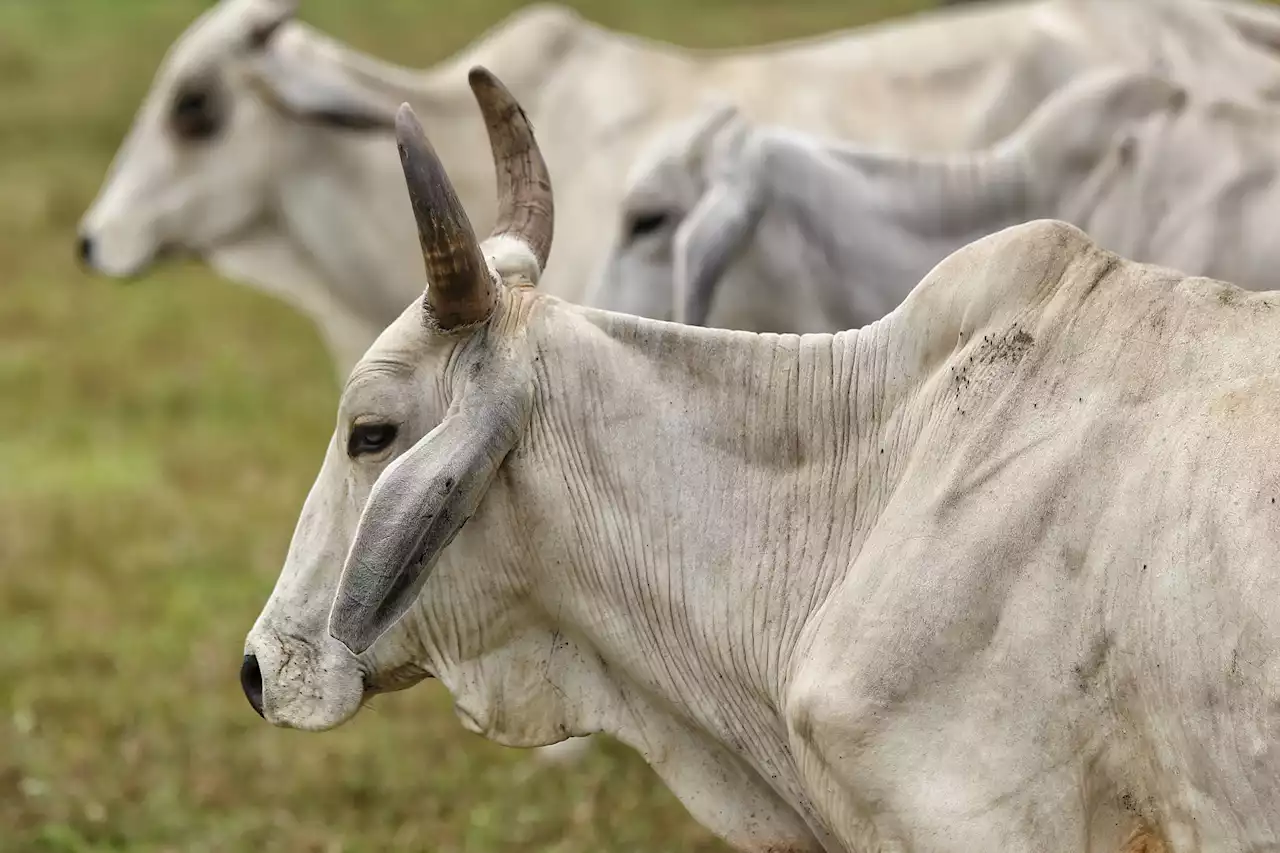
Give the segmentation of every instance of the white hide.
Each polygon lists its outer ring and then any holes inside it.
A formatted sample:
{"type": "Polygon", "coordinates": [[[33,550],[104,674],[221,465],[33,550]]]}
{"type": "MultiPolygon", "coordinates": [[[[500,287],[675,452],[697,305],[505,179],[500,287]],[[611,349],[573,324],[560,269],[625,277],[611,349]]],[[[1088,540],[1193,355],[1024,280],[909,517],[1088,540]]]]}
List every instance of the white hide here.
{"type": "Polygon", "coordinates": [[[700,821],[743,851],[1037,852],[1118,851],[1137,823],[1155,827],[1174,853],[1260,849],[1280,844],[1280,580],[1273,563],[1280,544],[1280,462],[1272,447],[1280,423],[1277,298],[1120,259],[1065,223],[1035,222],[989,236],[947,257],[889,316],[859,331],[795,337],[692,328],[574,306],[526,287],[504,288],[490,321],[464,335],[430,333],[413,307],[381,335],[343,393],[334,440],[300,521],[280,582],[246,642],[263,663],[266,718],[279,725],[325,729],[352,717],[361,690],[393,689],[430,672],[452,692],[463,726],[504,744],[528,746],[604,730],[638,749],[700,821]],[[358,658],[329,634],[329,602],[359,601],[361,557],[346,552],[360,527],[394,522],[378,486],[395,476],[409,489],[437,489],[422,465],[449,444],[448,456],[499,465],[471,518],[447,547],[421,555],[429,576],[403,618],[358,658]],[[356,417],[401,424],[394,446],[374,458],[348,458],[343,448],[356,417]],[[459,411],[477,427],[457,432],[459,411]],[[453,433],[436,428],[450,411],[453,433]],[[428,481],[402,480],[419,467],[428,481]]]}
{"type": "MultiPolygon", "coordinates": [[[[343,378],[374,337],[414,297],[420,268],[414,236],[406,221],[404,192],[386,131],[391,107],[407,99],[423,117],[478,230],[491,224],[493,183],[481,126],[462,79],[472,64],[484,64],[509,83],[537,126],[557,187],[561,236],[551,260],[549,286],[562,298],[581,300],[604,262],[631,159],[654,131],[694,111],[710,92],[729,98],[753,118],[874,144],[924,150],[955,150],[989,142],[1010,131],[1047,92],[1080,71],[1103,62],[1200,62],[1207,77],[1220,73],[1202,54],[1213,55],[1217,37],[1200,28],[1189,43],[1182,32],[1144,31],[1140,15],[1104,34],[1077,27],[1075,6],[1101,0],[1041,0],[987,4],[925,15],[806,40],[733,51],[691,51],[608,31],[559,6],[536,4],[519,11],[454,58],[428,71],[405,70],[363,55],[293,20],[295,0],[220,0],[172,45],[81,228],[90,265],[112,276],[138,276],[165,252],[196,253],[222,273],[283,298],[316,321],[343,378]],[[209,139],[189,140],[173,132],[178,98],[194,88],[217,98],[223,119],[209,139]]],[[[1259,12],[1241,27],[1264,32],[1271,13],[1259,12]]]]}
{"type": "Polygon", "coordinates": [[[1280,203],[1280,109],[1271,104],[1245,103],[1140,73],[1104,70],[1071,83],[1044,103],[1015,133],[987,151],[943,157],[868,151],[780,128],[753,125],[736,114],[706,117],[709,187],[753,197],[756,214],[746,223],[727,215],[708,189],[681,227],[671,250],[622,249],[610,287],[610,307],[728,328],[799,333],[857,328],[879,318],[900,302],[930,268],[962,245],[1016,223],[1047,217],[1072,222],[1105,247],[1129,257],[1258,289],[1275,288],[1279,256],[1272,235],[1272,212],[1280,203]],[[652,285],[664,275],[675,279],[663,289],[652,285]]]}
{"type": "MultiPolygon", "coordinates": [[[[903,152],[756,122],[726,104],[715,104],[670,129],[639,156],[622,205],[621,228],[590,304],[611,310],[754,331],[807,332],[853,328],[884,316],[935,263],[959,246],[1014,222],[1043,217],[1078,221],[1059,205],[1031,205],[1020,160],[955,157],[952,169],[937,155],[903,152]]],[[[1219,20],[1218,7],[1198,1],[1105,3],[1067,2],[1045,8],[1058,14],[1040,35],[1046,43],[1022,56],[1019,78],[1046,79],[1059,60],[1055,49],[1066,33],[1097,35],[1099,57],[1110,51],[1117,65],[1187,83],[1200,98],[1222,98],[1249,105],[1270,103],[1279,78],[1273,55],[1257,51],[1219,20]]],[[[1112,124],[1145,114],[1142,108],[1097,113],[1099,104],[1075,96],[1079,106],[1056,126],[1079,136],[1075,123],[1090,129],[1088,156],[1097,161],[1109,143],[1112,124]]],[[[1062,159],[1062,146],[1050,132],[1030,144],[1041,160],[1062,159]]],[[[1074,188],[1059,180],[1037,182],[1037,200],[1061,198],[1074,188]]],[[[1218,270],[1195,266],[1188,271],[1218,274],[1218,270]]],[[[1112,233],[1094,233],[1110,246],[1112,233]]],[[[1211,156],[1208,143],[1195,150],[1211,156]]],[[[1164,260],[1138,253],[1139,260],[1164,260]]]]}

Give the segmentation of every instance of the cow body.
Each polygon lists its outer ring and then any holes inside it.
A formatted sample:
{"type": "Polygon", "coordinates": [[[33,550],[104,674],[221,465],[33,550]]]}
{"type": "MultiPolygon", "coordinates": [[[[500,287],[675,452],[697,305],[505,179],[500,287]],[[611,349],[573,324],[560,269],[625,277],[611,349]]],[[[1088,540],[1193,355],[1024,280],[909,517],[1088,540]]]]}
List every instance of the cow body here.
{"type": "Polygon", "coordinates": [[[1046,853],[1131,849],[1150,827],[1176,852],[1261,849],[1280,844],[1280,631],[1276,629],[1280,402],[1276,297],[1121,259],[1064,222],[1030,222],[984,238],[950,255],[888,316],[864,328],[831,335],[770,335],[690,327],[576,306],[532,286],[548,254],[553,204],[528,123],[492,75],[476,68],[470,78],[487,119],[500,178],[500,228],[481,245],[410,108],[397,116],[397,140],[427,269],[428,289],[376,341],[344,389],[332,444],[306,503],[277,586],[247,640],[242,680],[253,707],[273,724],[321,731],[351,719],[368,696],[435,675],[449,690],[465,727],[503,744],[532,747],[604,731],[637,748],[699,820],[743,851],[1018,851],[1046,853]]]}
{"type": "Polygon", "coordinates": [[[656,233],[647,244],[616,244],[608,287],[599,294],[602,306],[730,328],[799,333],[853,328],[871,322],[898,304],[932,266],[973,240],[1019,222],[1051,217],[1076,224],[1107,248],[1127,257],[1264,290],[1276,286],[1277,252],[1270,236],[1269,213],[1280,201],[1280,113],[1273,104],[1248,103],[1143,73],[1114,70],[1085,75],[1048,98],[1013,135],[972,155],[930,156],[871,150],[774,127],[755,126],[736,114],[702,118],[711,153],[702,198],[676,238],[656,233]]]}
{"type": "MultiPolygon", "coordinates": [[[[1270,349],[1280,323],[1272,297],[1121,261],[1065,226],[1034,224],[998,234],[950,257],[884,322],[833,337],[751,336],[643,322],[542,299],[522,309],[541,353],[531,426],[403,619],[361,659],[363,672],[431,672],[451,690],[465,726],[504,744],[530,746],[603,730],[638,748],[700,821],[743,850],[1117,851],[1139,820],[1159,828],[1175,851],[1253,849],[1277,842],[1280,637],[1272,626],[1280,579],[1271,559],[1280,536],[1280,466],[1271,463],[1270,435],[1280,424],[1280,376],[1270,349]]],[[[304,669],[280,684],[277,722],[327,727],[326,693],[304,669]]],[[[270,604],[249,646],[272,661],[275,614],[270,604]]],[[[281,589],[317,587],[286,570],[281,589]]],[[[413,311],[383,341],[402,340],[413,311]]],[[[336,582],[336,562],[326,563],[327,590],[336,582]]]]}
{"type": "MultiPolygon", "coordinates": [[[[422,114],[476,226],[491,223],[493,178],[483,152],[483,133],[459,76],[474,63],[494,68],[525,102],[556,178],[563,236],[550,263],[553,292],[571,300],[584,299],[605,258],[628,168],[650,135],[712,98],[728,98],[752,118],[871,144],[934,152],[972,148],[1005,136],[1048,93],[1086,69],[1114,62],[1142,67],[1194,67],[1200,75],[1249,92],[1261,86],[1252,59],[1224,61],[1220,44],[1236,35],[1211,4],[1200,4],[1199,24],[1153,18],[1140,4],[1074,0],[999,3],[941,12],[818,38],[735,51],[691,51],[606,30],[559,6],[534,5],[511,17],[457,56],[428,71],[414,71],[379,62],[292,20],[295,0],[223,0],[196,22],[170,50],[98,197],[82,223],[82,253],[91,267],[115,276],[136,276],[167,251],[195,252],[224,274],[276,294],[316,321],[342,378],[382,328],[395,318],[416,287],[416,242],[403,217],[405,199],[394,160],[386,155],[392,108],[407,100],[422,114]]],[[[1249,35],[1261,29],[1250,19],[1238,26],[1249,35]]]]}

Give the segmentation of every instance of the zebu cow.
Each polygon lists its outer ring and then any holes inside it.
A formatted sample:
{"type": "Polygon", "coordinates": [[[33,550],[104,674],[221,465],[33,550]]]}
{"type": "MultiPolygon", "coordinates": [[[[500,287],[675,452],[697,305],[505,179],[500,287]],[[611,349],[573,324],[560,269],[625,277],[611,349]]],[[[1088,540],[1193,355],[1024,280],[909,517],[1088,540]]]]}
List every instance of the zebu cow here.
{"type": "Polygon", "coordinates": [[[416,252],[412,231],[399,215],[405,195],[394,160],[386,155],[394,106],[406,99],[425,117],[472,219],[483,227],[492,221],[493,186],[480,123],[460,78],[473,63],[493,67],[527,104],[559,181],[561,219],[569,238],[559,241],[551,266],[556,295],[578,301],[602,261],[632,155],[652,131],[694,110],[705,92],[722,91],[753,117],[836,137],[917,150],[953,150],[980,145],[1010,132],[1047,93],[1086,68],[1116,61],[1139,67],[1192,67],[1206,79],[1221,79],[1242,90],[1257,88],[1236,56],[1234,31],[1219,19],[1216,6],[1200,4],[1193,27],[1145,2],[1116,4],[1111,0],[1038,0],[939,13],[814,39],[734,51],[690,51],[596,27],[562,6],[534,5],[514,15],[455,58],[427,71],[404,70],[355,51],[293,20],[297,0],[222,0],[194,23],[169,51],[97,198],[82,222],[80,252],[89,266],[116,277],[140,274],[159,255],[172,251],[197,252],[224,275],[266,290],[290,302],[317,322],[341,378],[410,298],[416,252]]]}
{"type": "Polygon", "coordinates": [[[898,304],[934,265],[965,244],[1016,223],[1047,218],[1072,222],[1105,247],[1128,257],[1263,290],[1280,287],[1280,246],[1273,237],[1273,212],[1280,207],[1280,109],[1275,105],[1242,104],[1140,72],[1111,70],[1086,75],[1049,98],[1015,134],[986,151],[942,157],[872,151],[748,121],[730,107],[708,112],[683,133],[684,156],[666,161],[637,184],[628,206],[633,219],[664,216],[679,224],[615,245],[609,278],[596,297],[598,307],[697,324],[749,330],[803,333],[855,328],[876,320],[898,304]],[[697,165],[696,177],[667,167],[674,161],[697,165]],[[692,204],[676,201],[679,192],[697,187],[692,204]]]}
{"type": "Polygon", "coordinates": [[[480,244],[410,108],[398,115],[398,144],[426,265],[427,290],[378,339],[345,386],[332,443],[303,511],[279,583],[247,639],[242,681],[252,705],[273,724],[321,731],[351,719],[368,696],[435,675],[451,692],[464,727],[507,745],[530,746],[604,730],[638,749],[697,818],[743,851],[1069,852],[1118,850],[1139,819],[1158,827],[1174,852],[1270,849],[1280,843],[1280,469],[1275,437],[1280,427],[1280,312],[1272,295],[1124,261],[1063,222],[1037,222],[1002,231],[949,256],[891,315],[861,330],[799,338],[689,327],[580,307],[539,292],[533,283],[552,243],[551,187],[526,119],[492,76],[477,68],[470,77],[491,133],[499,181],[498,229],[480,244]]]}

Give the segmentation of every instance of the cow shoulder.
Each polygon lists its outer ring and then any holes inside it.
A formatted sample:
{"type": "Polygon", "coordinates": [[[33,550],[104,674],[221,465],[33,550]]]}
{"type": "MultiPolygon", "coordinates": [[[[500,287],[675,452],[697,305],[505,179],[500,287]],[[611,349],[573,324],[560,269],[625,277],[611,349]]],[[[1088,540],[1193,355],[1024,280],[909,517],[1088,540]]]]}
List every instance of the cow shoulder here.
{"type": "Polygon", "coordinates": [[[1040,324],[1045,308],[1064,289],[1088,291],[1123,261],[1100,247],[1077,227],[1057,220],[1038,220],[1006,228],[966,245],[938,263],[891,316],[909,368],[930,372],[977,337],[1003,333],[1014,326],[1031,331],[1040,324]]]}

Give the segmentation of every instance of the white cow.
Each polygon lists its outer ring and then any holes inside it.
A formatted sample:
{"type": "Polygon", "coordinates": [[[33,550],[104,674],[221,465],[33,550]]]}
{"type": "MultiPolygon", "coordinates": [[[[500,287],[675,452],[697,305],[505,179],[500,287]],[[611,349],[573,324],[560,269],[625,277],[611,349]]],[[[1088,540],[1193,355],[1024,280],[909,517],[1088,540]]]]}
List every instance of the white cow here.
{"type": "Polygon", "coordinates": [[[1123,260],[1064,223],[1042,221],[999,232],[948,257],[893,313],[860,331],[798,337],[688,327],[573,305],[534,288],[552,237],[550,188],[528,125],[492,76],[477,68],[471,80],[491,128],[504,215],[497,234],[480,244],[409,107],[398,118],[399,149],[426,261],[428,288],[378,339],[345,386],[332,443],[304,508],[278,585],[248,637],[242,679],[251,702],[273,724],[320,731],[350,720],[368,696],[434,675],[451,691],[463,726],[505,745],[530,746],[604,730],[638,749],[700,821],[743,851],[1056,852],[1115,851],[1144,820],[1178,853],[1274,849],[1280,842],[1280,544],[1280,378],[1278,298],[1123,260]]]}
{"type": "Polygon", "coordinates": [[[932,267],[962,245],[1016,223],[1047,218],[1072,222],[1107,248],[1129,257],[1264,290],[1279,287],[1280,247],[1273,238],[1273,212],[1280,207],[1280,111],[1275,104],[1240,104],[1142,72],[1110,70],[1083,76],[1049,98],[1016,133],[987,151],[942,157],[872,151],[775,127],[754,125],[730,107],[707,113],[685,132],[683,164],[699,163],[696,184],[673,168],[656,169],[637,185],[628,210],[632,219],[665,216],[677,224],[615,245],[609,276],[595,297],[599,307],[703,325],[793,333],[833,331],[866,325],[894,308],[932,267]],[[675,200],[687,186],[701,189],[692,204],[675,200]]]}
{"type": "Polygon", "coordinates": [[[427,120],[471,217],[483,227],[492,220],[493,185],[480,125],[461,77],[471,64],[486,64],[508,80],[530,111],[559,184],[560,219],[569,237],[559,242],[551,266],[557,295],[578,301],[604,259],[632,155],[654,130],[693,111],[707,92],[722,92],[753,117],[828,135],[920,150],[957,150],[996,140],[1016,126],[1044,95],[1083,69],[1117,60],[1140,67],[1189,65],[1242,89],[1257,88],[1247,75],[1253,61],[1222,60],[1221,42],[1235,40],[1234,31],[1198,0],[1194,17],[1153,14],[1150,1],[1117,4],[1112,0],[1040,0],[949,11],[813,39],[735,51],[691,51],[606,30],[559,6],[535,5],[516,13],[455,58],[425,72],[392,66],[340,44],[293,19],[297,0],[221,0],[193,24],[168,52],[81,230],[81,252],[89,266],[113,276],[136,276],[167,251],[195,252],[228,277],[252,284],[290,302],[317,322],[341,378],[411,296],[416,251],[413,232],[402,216],[404,193],[387,141],[394,105],[407,99],[427,120]]]}

